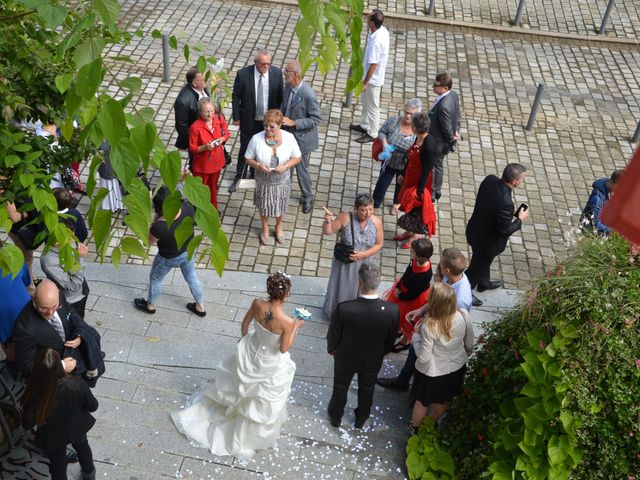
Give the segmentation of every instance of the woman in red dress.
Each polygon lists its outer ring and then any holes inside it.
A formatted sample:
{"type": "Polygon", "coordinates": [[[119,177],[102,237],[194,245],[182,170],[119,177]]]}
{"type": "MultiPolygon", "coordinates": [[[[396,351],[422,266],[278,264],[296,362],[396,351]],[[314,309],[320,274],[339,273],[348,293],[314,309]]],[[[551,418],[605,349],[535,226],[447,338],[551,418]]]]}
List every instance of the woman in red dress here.
{"type": "Polygon", "coordinates": [[[224,117],[215,114],[215,107],[210,98],[206,97],[199,100],[198,105],[200,117],[194,121],[189,130],[189,151],[193,154],[192,171],[193,175],[202,178],[203,184],[208,186],[210,190],[211,202],[218,209],[217,196],[219,175],[225,164],[225,160],[223,143],[229,139],[228,126],[224,117]]]}
{"type": "Polygon", "coordinates": [[[401,204],[401,210],[406,213],[398,219],[397,225],[407,231],[393,238],[397,241],[406,241],[402,246],[403,250],[410,248],[411,241],[422,235],[427,235],[430,239],[436,230],[436,216],[431,195],[433,162],[422,147],[428,134],[430,123],[428,114],[424,112],[415,113],[412,119],[412,129],[417,139],[408,152],[408,161],[402,181],[402,187],[399,193],[399,197],[401,204]]]}

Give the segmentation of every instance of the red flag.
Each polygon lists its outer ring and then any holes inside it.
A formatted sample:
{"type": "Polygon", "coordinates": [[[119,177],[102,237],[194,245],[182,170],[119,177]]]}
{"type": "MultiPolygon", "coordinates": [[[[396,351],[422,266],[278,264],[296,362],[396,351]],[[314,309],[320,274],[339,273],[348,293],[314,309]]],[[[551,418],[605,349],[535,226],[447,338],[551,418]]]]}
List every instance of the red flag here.
{"type": "Polygon", "coordinates": [[[601,214],[601,220],[604,224],[617,231],[630,241],[634,243],[640,243],[640,148],[637,148],[634,157],[624,171],[615,189],[615,193],[608,202],[606,202],[601,214]]]}

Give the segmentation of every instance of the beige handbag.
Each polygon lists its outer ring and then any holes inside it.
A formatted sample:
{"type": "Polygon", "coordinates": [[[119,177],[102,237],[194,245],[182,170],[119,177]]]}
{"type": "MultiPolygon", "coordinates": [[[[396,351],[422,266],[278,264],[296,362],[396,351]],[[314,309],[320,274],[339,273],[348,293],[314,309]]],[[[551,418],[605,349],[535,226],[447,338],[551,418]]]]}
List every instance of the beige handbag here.
{"type": "Polygon", "coordinates": [[[245,173],[248,165],[245,160],[245,165],[243,169],[241,178],[238,182],[237,187],[237,189],[252,190],[256,188],[256,184],[255,179],[251,178],[244,178],[245,173]]]}

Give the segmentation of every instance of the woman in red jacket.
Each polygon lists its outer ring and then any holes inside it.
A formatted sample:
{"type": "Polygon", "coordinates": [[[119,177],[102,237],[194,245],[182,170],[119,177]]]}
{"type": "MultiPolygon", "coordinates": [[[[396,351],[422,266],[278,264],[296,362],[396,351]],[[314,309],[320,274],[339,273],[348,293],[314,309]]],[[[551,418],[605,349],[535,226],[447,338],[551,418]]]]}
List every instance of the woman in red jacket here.
{"type": "Polygon", "coordinates": [[[210,190],[211,202],[217,210],[218,205],[217,200],[218,182],[221,170],[225,165],[224,149],[223,145],[229,138],[228,125],[223,115],[217,115],[211,99],[206,97],[199,100],[198,105],[200,116],[191,126],[189,132],[189,151],[193,154],[192,171],[193,175],[201,177],[204,185],[208,186],[210,190]]]}
{"type": "Polygon", "coordinates": [[[428,134],[430,122],[427,112],[420,112],[413,115],[412,120],[412,130],[416,137],[415,142],[408,152],[408,162],[404,173],[399,197],[401,204],[401,210],[406,213],[398,219],[397,225],[407,231],[393,238],[397,241],[406,241],[402,246],[403,250],[410,248],[411,242],[424,234],[430,238],[436,233],[436,216],[431,197],[433,160],[427,155],[426,149],[422,148],[428,134]]]}

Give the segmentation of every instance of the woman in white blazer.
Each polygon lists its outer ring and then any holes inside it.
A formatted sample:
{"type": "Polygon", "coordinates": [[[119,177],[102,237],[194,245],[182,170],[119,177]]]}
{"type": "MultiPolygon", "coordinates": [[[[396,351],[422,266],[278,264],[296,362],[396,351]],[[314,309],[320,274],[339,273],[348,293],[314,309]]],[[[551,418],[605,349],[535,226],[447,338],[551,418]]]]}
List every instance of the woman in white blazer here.
{"type": "Polygon", "coordinates": [[[436,421],[445,413],[452,398],[460,393],[466,370],[466,364],[474,346],[474,331],[467,310],[457,310],[456,294],[452,287],[443,283],[436,283],[432,288],[428,300],[429,312],[420,325],[419,335],[415,335],[414,346],[417,355],[416,370],[413,387],[413,396],[416,400],[414,406],[412,417],[412,426],[416,431],[431,408],[430,416],[436,421]]]}

